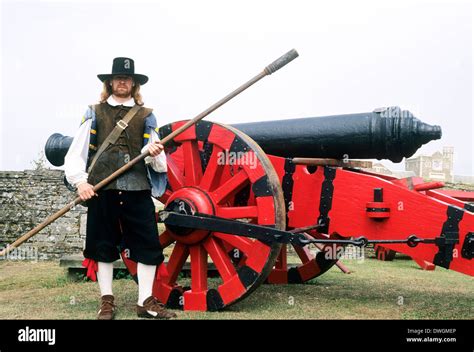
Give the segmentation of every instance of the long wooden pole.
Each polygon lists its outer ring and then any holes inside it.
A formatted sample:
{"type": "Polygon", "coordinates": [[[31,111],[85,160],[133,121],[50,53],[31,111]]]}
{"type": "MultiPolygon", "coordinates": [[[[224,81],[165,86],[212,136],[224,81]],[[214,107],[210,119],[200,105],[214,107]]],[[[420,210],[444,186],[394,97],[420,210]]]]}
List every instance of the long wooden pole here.
{"type": "MultiPolygon", "coordinates": [[[[161,140],[161,144],[165,145],[170,141],[193,125],[230,100],[266,76],[272,74],[299,56],[297,51],[293,49],[276,60],[266,67],[263,71],[253,78],[217,102],[188,122],[161,140]]],[[[60,210],[46,219],[30,231],[20,237],[1,251],[0,252],[0,257],[6,255],[53,222],[82,202],[79,196],[70,203],[65,206],[60,210]]],[[[96,192],[121,175],[149,155],[148,150],[138,156],[97,184],[92,189],[96,192]]]]}

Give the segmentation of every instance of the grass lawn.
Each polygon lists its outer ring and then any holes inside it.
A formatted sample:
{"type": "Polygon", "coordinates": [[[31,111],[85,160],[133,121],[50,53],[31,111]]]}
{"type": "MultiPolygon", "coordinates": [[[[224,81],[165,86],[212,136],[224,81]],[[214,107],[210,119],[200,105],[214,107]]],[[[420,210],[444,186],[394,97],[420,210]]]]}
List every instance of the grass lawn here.
{"type": "MultiPolygon", "coordinates": [[[[251,296],[221,312],[214,313],[192,312],[177,312],[180,319],[382,319],[474,319],[474,281],[471,277],[438,267],[435,271],[422,271],[414,261],[401,258],[391,262],[383,262],[367,258],[363,263],[347,260],[343,262],[352,270],[352,274],[344,274],[334,267],[324,275],[304,285],[261,285],[251,296]]],[[[58,261],[30,262],[1,261],[0,266],[0,319],[95,319],[98,306],[99,289],[96,282],[75,282],[67,279],[65,269],[59,267],[58,261]]],[[[116,319],[136,319],[135,308],[138,287],[132,279],[114,280],[114,292],[119,309],[116,319]]]]}

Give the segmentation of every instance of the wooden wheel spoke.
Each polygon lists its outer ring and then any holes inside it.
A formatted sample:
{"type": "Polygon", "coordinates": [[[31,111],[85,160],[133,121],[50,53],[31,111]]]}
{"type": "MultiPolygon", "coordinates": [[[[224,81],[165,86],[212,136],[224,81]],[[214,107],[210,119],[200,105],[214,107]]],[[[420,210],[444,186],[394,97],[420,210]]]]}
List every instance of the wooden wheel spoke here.
{"type": "Polygon", "coordinates": [[[170,257],[168,263],[167,268],[169,275],[169,279],[168,284],[175,283],[178,276],[186,260],[189,255],[189,251],[188,247],[180,243],[176,243],[176,244],[170,257]]]}
{"type": "Polygon", "coordinates": [[[206,249],[214,263],[218,271],[224,282],[229,280],[237,273],[228,255],[221,244],[219,239],[215,239],[210,236],[204,244],[205,249],[206,249]]]}
{"type": "Polygon", "coordinates": [[[308,246],[300,247],[302,246],[293,246],[299,258],[301,259],[302,263],[305,263],[313,259],[314,257],[311,253],[308,246]]]}
{"type": "Polygon", "coordinates": [[[241,170],[235,175],[215,190],[212,194],[213,198],[216,203],[220,203],[236,193],[242,189],[249,181],[248,176],[245,171],[241,170]]]}
{"type": "Polygon", "coordinates": [[[197,141],[193,140],[186,140],[182,145],[184,157],[184,173],[185,185],[188,186],[198,185],[200,183],[202,176],[202,169],[201,160],[198,148],[197,141]]]}
{"type": "Polygon", "coordinates": [[[207,253],[203,246],[198,244],[190,247],[191,263],[191,285],[192,291],[198,292],[207,290],[207,271],[208,267],[207,262],[207,253]]]}
{"type": "Polygon", "coordinates": [[[277,258],[277,260],[275,264],[275,268],[280,269],[287,270],[288,265],[287,264],[287,258],[288,260],[287,251],[287,246],[288,245],[284,244],[281,249],[277,258]]]}
{"type": "Polygon", "coordinates": [[[254,242],[250,239],[239,236],[232,235],[218,232],[214,232],[213,235],[218,238],[224,241],[233,247],[246,254],[250,253],[253,243],[254,242]]]}
{"type": "Polygon", "coordinates": [[[168,181],[173,191],[175,191],[183,187],[184,187],[184,178],[181,172],[171,156],[167,156],[167,165],[168,171],[167,173],[168,177],[168,181]]]}
{"type": "Polygon", "coordinates": [[[171,235],[169,231],[170,230],[166,230],[159,236],[160,244],[163,249],[167,247],[175,241],[175,240],[171,235]]]}
{"type": "Polygon", "coordinates": [[[172,191],[168,189],[167,189],[159,199],[161,203],[165,204],[169,198],[172,194],[172,191]]]}
{"type": "Polygon", "coordinates": [[[216,214],[217,216],[230,219],[251,218],[258,218],[258,207],[256,206],[242,206],[240,207],[218,207],[216,214]]]}
{"type": "Polygon", "coordinates": [[[200,183],[200,187],[205,190],[213,190],[216,186],[216,184],[219,180],[221,176],[224,169],[224,165],[220,161],[220,156],[223,151],[224,150],[217,145],[213,145],[213,150],[205,171],[202,178],[200,183]]]}

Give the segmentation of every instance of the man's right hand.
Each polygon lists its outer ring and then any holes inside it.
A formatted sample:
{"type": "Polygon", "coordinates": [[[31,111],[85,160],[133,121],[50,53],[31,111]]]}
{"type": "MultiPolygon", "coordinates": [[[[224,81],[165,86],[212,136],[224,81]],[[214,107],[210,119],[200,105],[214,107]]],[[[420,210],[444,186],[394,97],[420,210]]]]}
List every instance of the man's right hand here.
{"type": "Polygon", "coordinates": [[[97,195],[93,190],[93,186],[86,182],[87,183],[83,183],[77,186],[77,192],[82,201],[85,201],[97,195]]]}

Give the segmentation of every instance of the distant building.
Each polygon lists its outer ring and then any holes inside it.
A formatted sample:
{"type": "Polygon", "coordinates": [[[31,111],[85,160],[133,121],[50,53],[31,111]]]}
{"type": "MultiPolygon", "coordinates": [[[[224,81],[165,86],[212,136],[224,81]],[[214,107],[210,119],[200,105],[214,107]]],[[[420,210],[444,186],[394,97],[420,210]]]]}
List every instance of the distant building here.
{"type": "Polygon", "coordinates": [[[412,177],[416,176],[414,172],[412,171],[392,171],[392,176],[394,176],[398,178],[405,178],[412,177]]]}
{"type": "Polygon", "coordinates": [[[405,178],[409,177],[416,176],[414,172],[412,171],[403,171],[391,170],[389,169],[384,165],[382,163],[374,162],[371,168],[364,169],[370,172],[391,176],[393,176],[397,178],[405,178]]]}
{"type": "Polygon", "coordinates": [[[422,155],[414,158],[406,159],[405,166],[405,171],[413,171],[417,176],[436,181],[453,182],[453,157],[454,147],[443,147],[443,151],[442,153],[438,151],[430,156],[422,155]]]}
{"type": "Polygon", "coordinates": [[[386,175],[392,175],[392,171],[390,170],[382,164],[380,163],[373,163],[371,168],[366,170],[371,172],[378,173],[386,175]]]}

